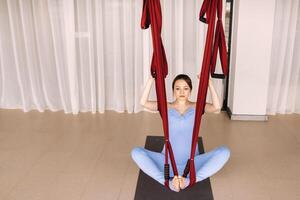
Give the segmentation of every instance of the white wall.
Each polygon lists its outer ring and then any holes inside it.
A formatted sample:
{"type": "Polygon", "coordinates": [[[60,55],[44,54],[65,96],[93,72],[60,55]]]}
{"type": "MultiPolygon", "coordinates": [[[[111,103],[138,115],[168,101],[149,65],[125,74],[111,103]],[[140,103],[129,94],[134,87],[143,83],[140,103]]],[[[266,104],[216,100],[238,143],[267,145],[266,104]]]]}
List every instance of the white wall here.
{"type": "Polygon", "coordinates": [[[274,17],[275,5],[275,0],[234,0],[234,7],[232,41],[232,45],[229,88],[228,106],[232,114],[232,118],[243,119],[247,116],[247,119],[265,119],[266,113],[269,74],[271,50],[274,17]]]}

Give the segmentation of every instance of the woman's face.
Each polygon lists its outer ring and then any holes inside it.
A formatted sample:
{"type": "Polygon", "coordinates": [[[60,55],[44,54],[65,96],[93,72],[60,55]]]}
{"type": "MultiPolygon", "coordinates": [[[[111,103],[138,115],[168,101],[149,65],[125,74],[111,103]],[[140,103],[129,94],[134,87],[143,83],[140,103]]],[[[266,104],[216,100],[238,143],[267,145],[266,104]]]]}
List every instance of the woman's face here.
{"type": "Polygon", "coordinates": [[[185,80],[180,79],[176,81],[174,85],[174,89],[173,94],[174,92],[174,97],[179,100],[188,100],[189,97],[191,93],[191,90],[189,86],[186,82],[185,80]]]}

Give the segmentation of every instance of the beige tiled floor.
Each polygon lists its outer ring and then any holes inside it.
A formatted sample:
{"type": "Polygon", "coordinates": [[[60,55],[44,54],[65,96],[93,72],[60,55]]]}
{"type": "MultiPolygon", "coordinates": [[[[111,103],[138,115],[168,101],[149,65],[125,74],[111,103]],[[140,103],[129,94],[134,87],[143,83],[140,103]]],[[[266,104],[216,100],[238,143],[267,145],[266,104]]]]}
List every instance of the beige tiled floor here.
{"type": "MultiPolygon", "coordinates": [[[[82,200],[133,199],[138,173],[138,169],[131,159],[130,150],[135,146],[143,146],[147,135],[162,135],[160,115],[143,112],[136,114],[121,114],[110,111],[103,114],[82,113],[76,116],[59,112],[54,113],[48,111],[44,113],[34,112],[24,113],[19,110],[0,110],[0,200],[82,200]]],[[[217,115],[208,113],[204,118],[201,131],[206,151],[225,143],[231,150],[231,158],[225,167],[218,173],[211,178],[213,192],[216,200],[295,200],[300,199],[300,115],[285,115],[271,116],[268,122],[252,122],[230,121],[225,113],[217,115]]]]}

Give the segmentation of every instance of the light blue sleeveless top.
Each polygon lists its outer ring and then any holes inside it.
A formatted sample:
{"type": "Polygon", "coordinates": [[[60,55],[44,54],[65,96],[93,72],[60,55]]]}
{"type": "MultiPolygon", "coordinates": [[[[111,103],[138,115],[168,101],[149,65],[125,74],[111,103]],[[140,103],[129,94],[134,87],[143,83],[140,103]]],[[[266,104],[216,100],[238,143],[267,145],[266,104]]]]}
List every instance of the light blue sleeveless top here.
{"type": "MultiPolygon", "coordinates": [[[[171,144],[175,159],[177,165],[185,165],[187,161],[190,157],[192,138],[194,122],[195,113],[195,109],[194,107],[190,107],[182,116],[175,108],[169,108],[168,111],[169,133],[169,139],[171,144]]],[[[196,155],[200,154],[199,153],[198,148],[198,144],[197,142],[196,151],[196,155]]],[[[165,152],[165,145],[162,151],[163,155],[165,152]]]]}

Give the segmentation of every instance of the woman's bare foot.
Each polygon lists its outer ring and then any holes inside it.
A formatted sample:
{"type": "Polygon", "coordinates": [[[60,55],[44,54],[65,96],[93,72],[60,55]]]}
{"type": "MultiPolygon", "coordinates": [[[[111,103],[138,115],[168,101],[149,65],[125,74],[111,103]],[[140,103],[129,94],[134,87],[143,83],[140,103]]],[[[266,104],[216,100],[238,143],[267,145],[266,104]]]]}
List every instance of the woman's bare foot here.
{"type": "Polygon", "coordinates": [[[185,177],[179,176],[178,177],[179,181],[179,185],[180,189],[185,189],[186,187],[186,181],[185,177]]]}
{"type": "Polygon", "coordinates": [[[178,192],[180,191],[180,185],[179,181],[178,176],[174,176],[172,180],[172,184],[174,189],[178,192]]]}

